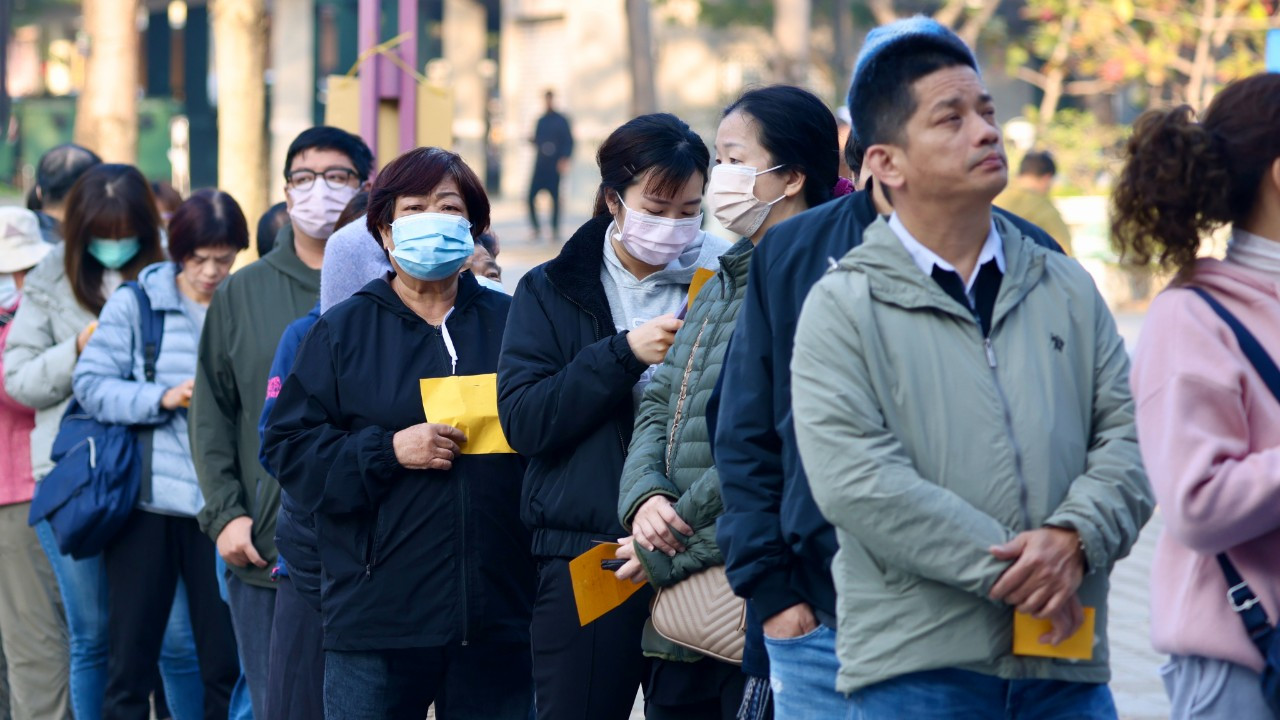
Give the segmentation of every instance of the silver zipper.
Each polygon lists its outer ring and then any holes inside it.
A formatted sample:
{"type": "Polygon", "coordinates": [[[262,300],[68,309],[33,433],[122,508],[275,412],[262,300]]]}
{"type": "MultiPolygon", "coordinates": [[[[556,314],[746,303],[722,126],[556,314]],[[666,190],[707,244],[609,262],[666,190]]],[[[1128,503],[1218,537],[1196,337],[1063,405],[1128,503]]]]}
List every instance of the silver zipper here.
{"type": "Polygon", "coordinates": [[[1002,408],[1006,431],[1014,450],[1015,472],[1019,486],[1019,497],[1022,525],[1023,530],[1031,530],[1031,520],[1029,508],[1029,494],[1022,464],[1022,454],[1014,431],[1011,408],[998,376],[997,369],[997,361],[990,336],[983,338],[984,349],[989,368],[1002,408]]]}

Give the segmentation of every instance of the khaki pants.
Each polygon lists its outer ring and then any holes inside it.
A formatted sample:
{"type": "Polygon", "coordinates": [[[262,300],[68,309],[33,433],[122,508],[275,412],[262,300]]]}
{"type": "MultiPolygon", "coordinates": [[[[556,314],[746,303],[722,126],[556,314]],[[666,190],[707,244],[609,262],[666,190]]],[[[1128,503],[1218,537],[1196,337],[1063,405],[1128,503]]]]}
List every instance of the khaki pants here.
{"type": "Polygon", "coordinates": [[[27,525],[29,502],[0,507],[0,639],[7,668],[10,706],[14,720],[63,720],[71,718],[69,707],[69,658],[67,629],[54,575],[33,528],[27,525]]]}

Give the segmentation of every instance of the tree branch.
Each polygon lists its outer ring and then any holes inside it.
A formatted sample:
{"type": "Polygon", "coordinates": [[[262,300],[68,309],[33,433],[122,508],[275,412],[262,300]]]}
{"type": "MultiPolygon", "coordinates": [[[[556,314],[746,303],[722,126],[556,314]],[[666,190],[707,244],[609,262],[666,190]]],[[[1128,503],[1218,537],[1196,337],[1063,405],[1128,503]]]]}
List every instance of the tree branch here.
{"type": "Polygon", "coordinates": [[[1048,77],[1042,73],[1024,66],[1016,69],[1015,78],[1021,80],[1039,88],[1044,89],[1048,81],[1048,77]]]}
{"type": "Polygon", "coordinates": [[[983,0],[977,11],[969,16],[957,34],[971,47],[975,46],[983,28],[985,27],[1001,4],[1001,0],[983,0]]]}
{"type": "Polygon", "coordinates": [[[966,0],[947,0],[945,4],[933,16],[936,21],[945,26],[951,28],[955,28],[963,13],[966,5],[966,0]]]}
{"type": "Polygon", "coordinates": [[[893,0],[868,0],[868,7],[877,23],[883,25],[894,21],[898,19],[893,0]]]}

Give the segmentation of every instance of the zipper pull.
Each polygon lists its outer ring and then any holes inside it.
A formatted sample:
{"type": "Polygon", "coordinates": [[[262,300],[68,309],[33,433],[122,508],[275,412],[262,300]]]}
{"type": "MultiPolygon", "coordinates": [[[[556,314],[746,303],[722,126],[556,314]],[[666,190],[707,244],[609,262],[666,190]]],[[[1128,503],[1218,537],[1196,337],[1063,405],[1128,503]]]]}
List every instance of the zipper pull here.
{"type": "Polygon", "coordinates": [[[984,344],[987,360],[990,368],[997,368],[997,362],[990,338],[989,337],[984,339],[984,344]]]}
{"type": "Polygon", "coordinates": [[[371,564],[367,564],[366,567],[366,576],[367,578],[371,578],[371,564]]]}

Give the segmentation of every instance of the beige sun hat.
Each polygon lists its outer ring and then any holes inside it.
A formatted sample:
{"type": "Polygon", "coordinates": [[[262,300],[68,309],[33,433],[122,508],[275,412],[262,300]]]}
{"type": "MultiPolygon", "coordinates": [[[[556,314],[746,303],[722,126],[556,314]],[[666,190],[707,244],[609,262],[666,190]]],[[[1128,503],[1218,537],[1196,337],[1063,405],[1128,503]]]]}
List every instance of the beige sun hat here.
{"type": "Polygon", "coordinates": [[[35,266],[51,251],[53,246],[43,240],[36,215],[29,210],[17,207],[0,207],[0,273],[9,273],[27,270],[35,266]]]}

